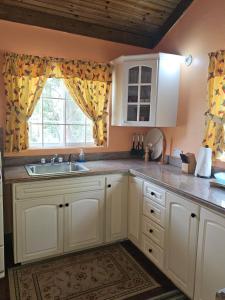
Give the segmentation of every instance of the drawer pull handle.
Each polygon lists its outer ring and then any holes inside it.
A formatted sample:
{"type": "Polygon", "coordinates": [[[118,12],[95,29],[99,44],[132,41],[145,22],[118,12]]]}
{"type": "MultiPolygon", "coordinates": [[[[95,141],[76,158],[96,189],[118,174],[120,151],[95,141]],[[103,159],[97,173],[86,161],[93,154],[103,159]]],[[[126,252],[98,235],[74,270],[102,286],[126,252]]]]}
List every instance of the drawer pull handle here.
{"type": "Polygon", "coordinates": [[[150,252],[148,253],[152,253],[152,249],[147,250],[150,252]]]}
{"type": "Polygon", "coordinates": [[[109,185],[106,187],[110,188],[111,186],[111,184],[107,184],[109,185]]]}
{"type": "Polygon", "coordinates": [[[63,204],[61,204],[60,203],[59,208],[62,208],[63,206],[63,204]]]}
{"type": "Polygon", "coordinates": [[[153,230],[151,229],[148,230],[150,231],[148,232],[153,233],[153,230]]]}
{"type": "Polygon", "coordinates": [[[191,213],[191,217],[194,218],[196,217],[196,214],[195,213],[191,213]]]}
{"type": "Polygon", "coordinates": [[[68,207],[69,205],[69,203],[66,203],[65,206],[68,207]]]}
{"type": "Polygon", "coordinates": [[[155,196],[157,195],[153,192],[151,192],[152,197],[153,196],[155,196]]]}
{"type": "Polygon", "coordinates": [[[150,213],[152,213],[153,215],[154,211],[153,208],[152,210],[151,208],[150,213]]]}

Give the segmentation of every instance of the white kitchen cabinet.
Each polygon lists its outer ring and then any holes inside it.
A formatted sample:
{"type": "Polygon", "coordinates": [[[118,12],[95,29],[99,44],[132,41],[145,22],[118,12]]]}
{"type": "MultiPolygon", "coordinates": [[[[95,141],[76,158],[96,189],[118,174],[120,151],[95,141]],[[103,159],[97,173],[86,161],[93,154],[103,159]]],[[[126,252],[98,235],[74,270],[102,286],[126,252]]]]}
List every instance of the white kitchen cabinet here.
{"type": "Polygon", "coordinates": [[[179,95],[179,89],[180,67],[181,57],[176,55],[161,53],[156,54],[137,55],[127,56],[122,56],[112,61],[113,67],[112,96],[112,125],[119,126],[132,126],[171,127],[176,126],[177,110],[179,95]]]}
{"type": "Polygon", "coordinates": [[[217,215],[217,214],[206,209],[201,208],[200,223],[198,245],[197,262],[196,281],[195,296],[194,300],[211,300],[215,299],[216,293],[219,290],[225,287],[225,220],[224,216],[217,215]]]}
{"type": "Polygon", "coordinates": [[[104,190],[100,190],[98,191],[84,192],[65,195],[65,203],[64,234],[64,251],[67,252],[96,245],[103,243],[103,230],[104,194],[104,190]]]}
{"type": "Polygon", "coordinates": [[[18,201],[15,206],[14,211],[14,227],[16,231],[16,235],[18,238],[14,240],[15,262],[23,262],[63,253],[63,203],[64,201],[62,196],[50,196],[48,197],[42,197],[34,199],[30,199],[25,201],[18,201]]]}
{"type": "Polygon", "coordinates": [[[175,283],[177,287],[184,291],[193,300],[195,273],[195,268],[197,247],[199,216],[199,206],[173,193],[167,192],[166,197],[166,210],[165,251],[165,271],[167,276],[175,283]]]}
{"type": "Polygon", "coordinates": [[[22,183],[17,183],[13,185],[13,189],[14,247],[14,257],[15,263],[29,261],[59,254],[103,243],[104,213],[105,183],[105,177],[101,176],[89,176],[87,177],[47,180],[22,183]]]}
{"type": "Polygon", "coordinates": [[[143,191],[143,180],[139,178],[135,177],[129,177],[129,182],[128,203],[128,237],[136,246],[140,248],[141,246],[141,230],[142,222],[141,217],[142,213],[143,191]]]}
{"type": "Polygon", "coordinates": [[[127,238],[127,197],[128,181],[128,177],[124,175],[120,174],[112,175],[106,177],[106,241],[109,242],[123,239],[127,238]]]}

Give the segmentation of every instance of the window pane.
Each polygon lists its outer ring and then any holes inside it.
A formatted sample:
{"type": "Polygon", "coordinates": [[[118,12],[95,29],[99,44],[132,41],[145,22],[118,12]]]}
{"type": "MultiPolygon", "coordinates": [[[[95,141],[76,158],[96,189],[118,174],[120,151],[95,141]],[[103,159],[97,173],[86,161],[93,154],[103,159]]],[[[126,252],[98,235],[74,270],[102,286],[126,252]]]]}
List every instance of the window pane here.
{"type": "Polygon", "coordinates": [[[142,66],[141,69],[141,83],[151,83],[152,73],[152,69],[150,67],[142,66]]]}
{"type": "Polygon", "coordinates": [[[139,121],[149,121],[150,115],[150,105],[140,105],[140,110],[139,121]]]}
{"type": "Polygon", "coordinates": [[[58,147],[66,146],[66,144],[77,144],[94,143],[93,136],[93,121],[86,116],[71,97],[62,79],[49,78],[47,81],[40,99],[37,103],[33,113],[29,120],[29,142],[30,146],[43,147],[58,147]]]}
{"type": "Polygon", "coordinates": [[[59,144],[64,144],[64,126],[62,125],[55,125],[57,124],[51,125],[53,124],[49,125],[44,124],[43,127],[43,136],[44,144],[56,144],[61,145],[59,144]]]}
{"type": "Polygon", "coordinates": [[[87,126],[86,127],[86,142],[89,143],[94,143],[93,134],[93,126],[91,125],[87,126]]]}
{"type": "Polygon", "coordinates": [[[140,99],[141,102],[150,102],[150,96],[151,90],[151,86],[141,86],[140,99]]]}
{"type": "Polygon", "coordinates": [[[83,125],[67,125],[66,128],[66,143],[68,144],[81,143],[85,143],[85,126],[83,125]]]}
{"type": "Polygon", "coordinates": [[[64,122],[64,101],[65,100],[45,98],[47,99],[43,99],[43,122],[46,123],[58,123],[63,124],[64,122]]]}
{"type": "Polygon", "coordinates": [[[136,67],[130,68],[129,71],[129,78],[128,83],[138,83],[139,72],[139,68],[138,66],[136,67]]]}
{"type": "Polygon", "coordinates": [[[85,122],[85,116],[84,114],[76,103],[72,100],[67,100],[66,103],[66,122],[69,124],[84,124],[85,122]]]}
{"type": "Polygon", "coordinates": [[[62,79],[50,78],[49,78],[46,83],[43,90],[42,95],[43,97],[56,98],[62,98],[64,99],[68,93],[67,92],[64,82],[62,79]]]}
{"type": "Polygon", "coordinates": [[[42,144],[42,125],[36,124],[29,124],[29,143],[32,144],[42,144]]]}
{"type": "Polygon", "coordinates": [[[128,121],[137,121],[137,105],[128,105],[127,120],[128,121]]]}
{"type": "Polygon", "coordinates": [[[138,86],[128,86],[128,102],[138,102],[138,86]]]}
{"type": "Polygon", "coordinates": [[[39,100],[36,105],[32,115],[29,120],[29,122],[36,123],[42,123],[42,99],[39,99],[39,100]]]}

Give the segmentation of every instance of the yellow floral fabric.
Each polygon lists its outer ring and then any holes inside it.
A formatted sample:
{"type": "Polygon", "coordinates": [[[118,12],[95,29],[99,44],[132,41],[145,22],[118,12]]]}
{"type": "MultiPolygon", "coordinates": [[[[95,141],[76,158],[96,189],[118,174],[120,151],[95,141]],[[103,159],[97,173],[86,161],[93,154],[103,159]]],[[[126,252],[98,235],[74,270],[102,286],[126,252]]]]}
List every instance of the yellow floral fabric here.
{"type": "Polygon", "coordinates": [[[34,110],[35,106],[41,95],[42,91],[47,79],[52,77],[57,78],[63,78],[73,98],[77,103],[86,115],[92,119],[94,123],[94,136],[97,145],[103,145],[107,140],[107,124],[106,120],[108,101],[108,96],[112,77],[111,66],[108,64],[91,62],[87,62],[79,60],[68,60],[60,58],[44,57],[6,53],[4,63],[3,72],[7,102],[6,109],[6,123],[5,146],[6,152],[17,152],[28,148],[28,120],[34,110]]]}
{"type": "Polygon", "coordinates": [[[213,155],[213,159],[220,159],[225,151],[225,138],[224,134],[225,114],[225,50],[224,50],[209,54],[208,80],[208,110],[206,113],[206,125],[205,136],[203,141],[203,145],[208,145],[212,149],[213,155]]]}
{"type": "Polygon", "coordinates": [[[28,148],[28,125],[27,121],[32,114],[36,104],[41,95],[43,88],[47,78],[43,76],[32,78],[28,76],[23,76],[19,77],[9,74],[5,75],[4,79],[6,94],[8,100],[6,106],[6,119],[5,142],[5,152],[18,152],[24,150],[28,148]]]}
{"type": "Polygon", "coordinates": [[[71,95],[76,102],[84,113],[92,120],[94,125],[93,130],[93,135],[96,145],[100,146],[105,144],[107,141],[107,123],[106,118],[107,120],[108,101],[110,88],[110,83],[106,82],[94,81],[86,80],[82,80],[79,78],[71,78],[69,79],[64,79],[66,85],[71,95]]]}

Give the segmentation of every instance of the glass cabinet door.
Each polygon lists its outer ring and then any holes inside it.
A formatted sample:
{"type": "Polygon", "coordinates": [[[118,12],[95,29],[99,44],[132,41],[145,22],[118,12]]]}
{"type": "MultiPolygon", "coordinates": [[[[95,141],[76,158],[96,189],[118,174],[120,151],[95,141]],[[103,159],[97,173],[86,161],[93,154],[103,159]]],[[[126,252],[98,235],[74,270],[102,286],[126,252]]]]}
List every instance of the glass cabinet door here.
{"type": "Polygon", "coordinates": [[[128,68],[128,76],[127,99],[127,115],[126,117],[128,122],[149,122],[150,120],[151,105],[152,83],[152,68],[148,66],[138,65],[140,66],[136,66],[128,68]]]}

